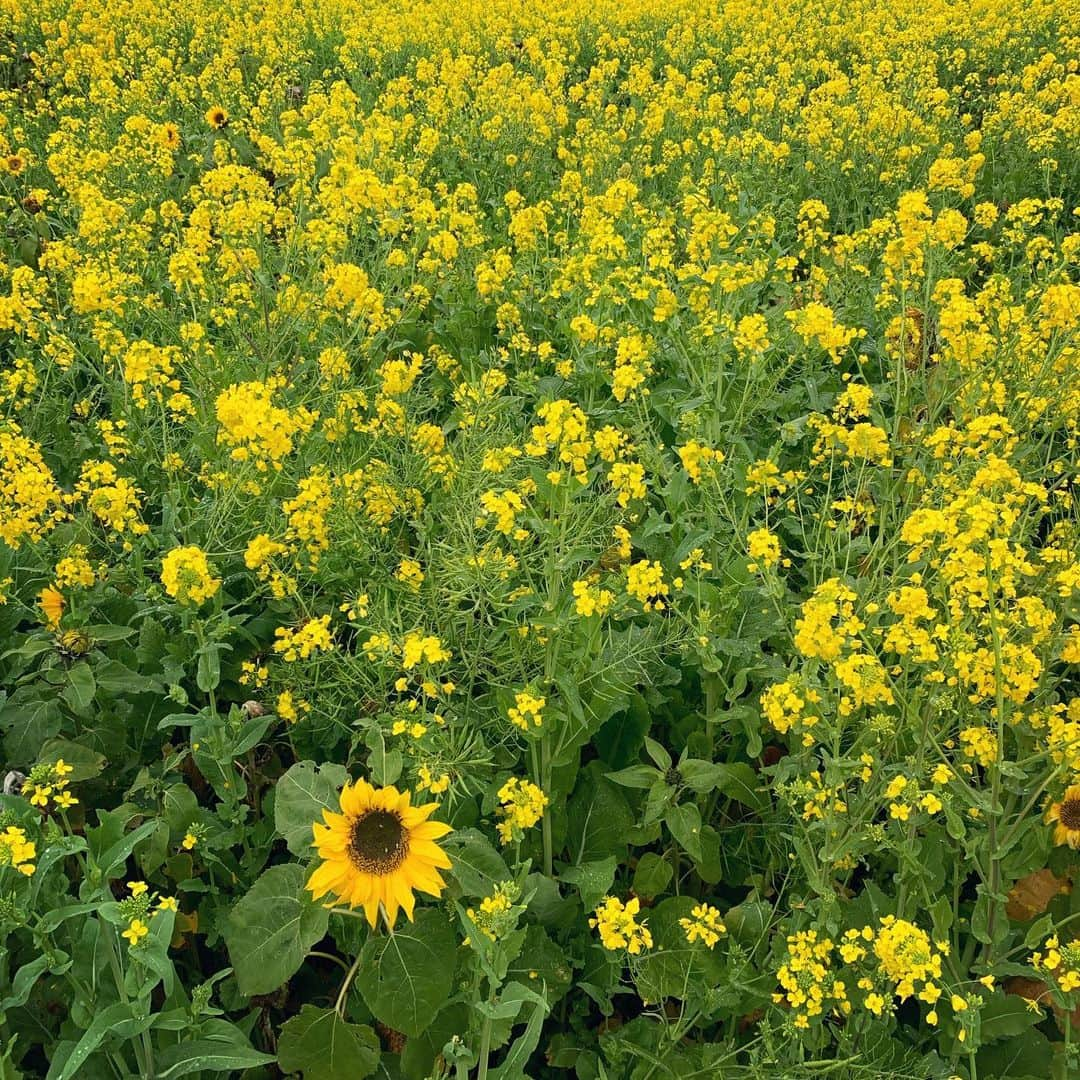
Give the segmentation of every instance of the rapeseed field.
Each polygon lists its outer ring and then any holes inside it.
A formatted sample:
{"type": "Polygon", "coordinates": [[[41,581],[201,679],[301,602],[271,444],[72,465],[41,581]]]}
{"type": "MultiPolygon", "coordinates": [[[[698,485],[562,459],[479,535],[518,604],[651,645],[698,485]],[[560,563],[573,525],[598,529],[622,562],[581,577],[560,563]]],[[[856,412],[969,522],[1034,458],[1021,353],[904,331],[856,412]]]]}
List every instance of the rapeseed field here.
{"type": "Polygon", "coordinates": [[[0,1078],[331,1080],[815,1080],[1076,1080],[1080,1059],[1080,7],[1076,0],[792,0],[787,4],[683,0],[358,0],[0,0],[0,1078]]]}

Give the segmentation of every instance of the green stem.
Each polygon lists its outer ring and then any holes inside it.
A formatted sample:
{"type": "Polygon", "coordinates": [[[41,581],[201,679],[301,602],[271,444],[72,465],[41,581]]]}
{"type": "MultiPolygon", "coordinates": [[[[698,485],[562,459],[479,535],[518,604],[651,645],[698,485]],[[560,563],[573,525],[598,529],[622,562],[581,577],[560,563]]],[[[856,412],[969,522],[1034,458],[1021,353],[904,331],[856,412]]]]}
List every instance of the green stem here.
{"type": "Polygon", "coordinates": [[[358,954],[350,969],[348,971],[340,989],[334,1007],[335,1011],[342,1020],[345,1020],[344,1009],[348,992],[360,964],[360,954],[358,954]]]}
{"type": "Polygon", "coordinates": [[[489,1058],[492,1035],[492,1021],[490,1016],[485,1018],[481,1036],[477,1080],[486,1080],[488,1073],[489,1058]]]}

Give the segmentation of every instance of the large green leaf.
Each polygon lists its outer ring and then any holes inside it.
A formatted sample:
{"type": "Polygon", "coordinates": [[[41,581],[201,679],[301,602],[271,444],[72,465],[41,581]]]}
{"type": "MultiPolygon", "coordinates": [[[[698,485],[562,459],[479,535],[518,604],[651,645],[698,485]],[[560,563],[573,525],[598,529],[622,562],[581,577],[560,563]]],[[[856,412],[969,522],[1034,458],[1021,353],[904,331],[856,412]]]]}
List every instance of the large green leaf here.
{"type": "Polygon", "coordinates": [[[389,935],[370,938],[362,950],[356,985],[372,1013],[387,1026],[410,1036],[419,1035],[432,1021],[452,991],[456,956],[456,941],[448,919],[440,911],[428,909],[419,912],[413,924],[406,924],[389,935]]]}
{"type": "Polygon", "coordinates": [[[75,783],[87,781],[99,775],[105,768],[106,760],[104,756],[85,745],[57,737],[44,744],[39,754],[38,762],[53,764],[62,759],[72,770],[68,777],[70,782],[75,783]]]}
{"type": "Polygon", "coordinates": [[[653,947],[639,959],[637,970],[637,987],[643,999],[654,1003],[669,997],[685,1000],[699,990],[700,986],[715,981],[719,974],[720,959],[701,943],[690,944],[680,923],[681,919],[689,916],[697,901],[689,897],[674,897],[662,902],[648,912],[645,920],[653,939],[653,947]]]}
{"type": "Polygon", "coordinates": [[[318,768],[312,761],[302,761],[295,764],[280,778],[275,787],[274,815],[276,831],[285,838],[288,848],[294,855],[304,856],[310,853],[312,842],[312,824],[322,821],[323,810],[339,812],[338,790],[347,779],[346,769],[337,764],[326,764],[318,768]]]}
{"type": "Polygon", "coordinates": [[[0,730],[4,731],[4,750],[7,762],[12,765],[28,766],[36,760],[41,747],[46,741],[59,733],[62,721],[62,712],[57,701],[52,697],[44,699],[35,698],[36,691],[32,688],[15,692],[0,708],[0,730]]]}
{"type": "Polygon", "coordinates": [[[314,902],[304,887],[306,871],[298,865],[282,865],[268,869],[232,910],[225,922],[224,935],[241,992],[247,996],[274,991],[299,969],[309,949],[326,933],[329,912],[320,904],[314,902]]]}
{"type": "Polygon", "coordinates": [[[361,1080],[374,1072],[378,1066],[380,1051],[378,1037],[369,1026],[346,1023],[334,1009],[323,1009],[306,1004],[299,1014],[288,1021],[282,1029],[278,1043],[278,1063],[285,1072],[300,1072],[305,1080],[361,1080]]]}
{"type": "Polygon", "coordinates": [[[602,860],[608,856],[625,854],[628,833],[634,823],[634,817],[621,790],[601,776],[598,768],[592,768],[581,776],[577,791],[570,801],[568,809],[570,841],[575,864],[602,860]]]}
{"type": "Polygon", "coordinates": [[[273,1056],[258,1051],[245,1043],[240,1032],[236,1031],[236,1041],[210,1038],[203,1038],[186,1041],[169,1047],[160,1053],[156,1060],[156,1080],[172,1080],[198,1072],[229,1073],[271,1064],[276,1060],[273,1056]]]}
{"type": "Polygon", "coordinates": [[[96,682],[92,670],[86,661],[80,661],[72,666],[67,674],[68,682],[62,693],[66,701],[77,711],[85,710],[92,704],[96,690],[96,682]]]}
{"type": "Polygon", "coordinates": [[[452,862],[452,873],[465,896],[482,897],[491,895],[497,884],[510,878],[510,873],[502,857],[487,838],[476,829],[460,829],[450,835],[443,844],[452,862]]]}

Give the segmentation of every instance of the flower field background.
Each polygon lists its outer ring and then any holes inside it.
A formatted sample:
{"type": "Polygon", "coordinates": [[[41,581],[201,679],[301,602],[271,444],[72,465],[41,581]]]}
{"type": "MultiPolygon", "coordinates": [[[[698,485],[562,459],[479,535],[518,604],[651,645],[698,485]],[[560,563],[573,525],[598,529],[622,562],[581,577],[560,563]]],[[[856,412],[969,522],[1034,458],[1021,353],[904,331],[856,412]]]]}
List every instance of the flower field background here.
{"type": "Polygon", "coordinates": [[[810,1078],[1066,1080],[1080,1076],[1080,339],[1080,4],[889,0],[485,2],[0,0],[0,1079],[99,1080],[302,1076],[304,1080],[810,1078]]]}

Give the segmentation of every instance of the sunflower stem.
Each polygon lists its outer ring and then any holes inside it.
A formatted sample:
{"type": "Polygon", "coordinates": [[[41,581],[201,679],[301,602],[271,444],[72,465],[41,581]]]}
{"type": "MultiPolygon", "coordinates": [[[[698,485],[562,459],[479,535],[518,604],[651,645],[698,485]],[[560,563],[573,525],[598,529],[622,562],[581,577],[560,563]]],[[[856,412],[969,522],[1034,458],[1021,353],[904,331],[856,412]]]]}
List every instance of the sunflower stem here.
{"type": "Polygon", "coordinates": [[[357,918],[366,920],[366,916],[364,913],[351,910],[347,908],[337,907],[332,907],[329,909],[331,914],[335,914],[357,918]]]}
{"type": "Polygon", "coordinates": [[[360,954],[358,954],[351,967],[348,971],[342,984],[335,1003],[335,1011],[342,1020],[345,1020],[344,1008],[348,992],[360,964],[360,954]]]}

